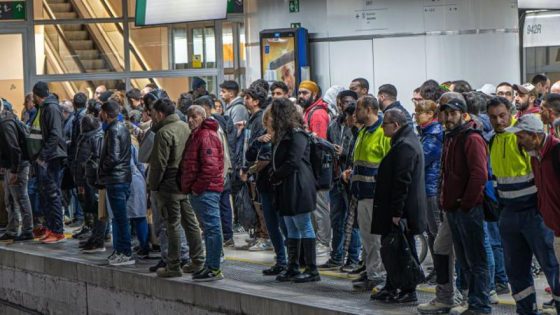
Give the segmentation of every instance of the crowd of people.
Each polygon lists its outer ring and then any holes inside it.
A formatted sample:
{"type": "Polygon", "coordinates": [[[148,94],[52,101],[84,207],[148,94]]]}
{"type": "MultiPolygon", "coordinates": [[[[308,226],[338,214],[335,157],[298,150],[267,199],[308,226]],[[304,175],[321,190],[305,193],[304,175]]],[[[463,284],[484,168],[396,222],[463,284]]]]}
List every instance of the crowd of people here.
{"type": "Polygon", "coordinates": [[[421,314],[490,314],[499,294],[512,294],[518,314],[539,314],[534,279],[536,265],[546,277],[550,298],[542,307],[550,313],[560,312],[560,139],[560,81],[552,85],[547,76],[537,74],[529,84],[487,84],[475,91],[465,80],[440,83],[429,79],[412,92],[413,115],[398,100],[399,93],[392,83],[379,86],[375,95],[366,79],[356,78],[347,87],[334,86],[324,91],[313,81],[301,81],[294,98],[285,83],[258,80],[242,91],[237,82],[228,80],[219,85],[219,97],[208,93],[205,80],[193,78],[190,92],[182,94],[175,103],[166,92],[151,83],[141,90],[117,91],[98,86],[92,99],[80,91],[70,100],[60,100],[44,82],[37,82],[25,100],[24,111],[19,118],[8,100],[0,99],[0,166],[3,170],[4,202],[8,217],[3,243],[37,240],[46,245],[65,241],[64,225],[79,227],[73,234],[84,254],[105,252],[107,242],[113,241],[108,263],[115,266],[130,265],[158,250],[162,258],[149,270],[164,278],[191,274],[194,281],[223,280],[222,266],[225,246],[254,251],[274,250],[275,264],[262,271],[264,276],[275,276],[277,281],[298,283],[320,281],[319,270],[337,270],[358,276],[351,283],[355,290],[372,291],[371,299],[388,303],[417,303],[416,286],[423,281],[436,285],[436,298],[417,307],[421,314]],[[434,268],[424,276],[416,250],[415,235],[426,233],[434,268]],[[233,235],[243,230],[250,235],[245,244],[236,244],[233,235]],[[329,255],[325,264],[317,265],[317,256],[329,255]],[[394,247],[399,235],[404,239],[400,247],[394,247]],[[403,281],[416,267],[420,272],[403,281]]]}

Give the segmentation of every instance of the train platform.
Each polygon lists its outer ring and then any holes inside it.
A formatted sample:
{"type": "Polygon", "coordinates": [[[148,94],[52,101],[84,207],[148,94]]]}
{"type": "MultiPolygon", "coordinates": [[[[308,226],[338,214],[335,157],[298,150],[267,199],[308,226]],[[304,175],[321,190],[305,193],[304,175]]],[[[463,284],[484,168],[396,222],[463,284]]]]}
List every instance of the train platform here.
{"type": "MultiPolygon", "coordinates": [[[[159,260],[157,253],[153,253],[152,259],[137,260],[135,265],[117,267],[109,266],[106,258],[112,252],[109,246],[106,252],[92,255],[82,254],[78,248],[78,241],[69,239],[65,242],[53,245],[45,245],[35,241],[10,244],[0,243],[0,314],[208,314],[416,314],[416,304],[394,305],[370,301],[368,292],[357,292],[352,290],[351,277],[344,273],[330,271],[321,273],[322,282],[301,284],[276,282],[273,277],[263,277],[261,270],[272,263],[274,255],[272,251],[256,252],[225,248],[225,261],[223,265],[224,280],[210,283],[194,283],[188,275],[174,279],[159,279],[147,269],[159,260]]],[[[493,306],[493,314],[515,314],[515,307],[510,295],[501,295],[500,304],[493,306]]],[[[419,303],[426,302],[434,298],[434,286],[422,285],[418,291],[419,303]]],[[[541,277],[536,281],[539,294],[539,305],[548,297],[544,291],[546,281],[541,277]]],[[[238,243],[244,242],[245,235],[241,234],[235,236],[238,243]]],[[[325,261],[328,257],[320,257],[319,262],[325,261]]]]}

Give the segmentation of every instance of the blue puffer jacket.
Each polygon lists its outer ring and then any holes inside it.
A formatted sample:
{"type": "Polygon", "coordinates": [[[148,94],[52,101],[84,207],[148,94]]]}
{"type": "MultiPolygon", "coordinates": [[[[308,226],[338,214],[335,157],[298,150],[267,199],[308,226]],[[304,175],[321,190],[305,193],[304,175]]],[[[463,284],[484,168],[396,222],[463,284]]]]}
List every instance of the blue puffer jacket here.
{"type": "Polygon", "coordinates": [[[438,188],[440,181],[441,155],[442,154],[443,138],[444,133],[442,125],[437,122],[433,122],[423,128],[418,126],[419,137],[423,147],[425,163],[425,181],[426,193],[428,197],[438,196],[438,188]]]}

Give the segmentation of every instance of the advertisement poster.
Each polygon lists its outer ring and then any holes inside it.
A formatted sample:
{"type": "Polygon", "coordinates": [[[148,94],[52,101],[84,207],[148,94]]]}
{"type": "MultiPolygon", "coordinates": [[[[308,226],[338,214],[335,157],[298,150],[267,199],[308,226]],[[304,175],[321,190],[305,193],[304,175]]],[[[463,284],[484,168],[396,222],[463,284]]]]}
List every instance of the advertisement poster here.
{"type": "Polygon", "coordinates": [[[295,38],[293,33],[289,34],[283,34],[270,38],[261,38],[262,42],[261,44],[262,68],[263,66],[262,72],[265,80],[270,81],[283,81],[288,86],[290,95],[293,95],[296,86],[296,67],[295,38]]]}

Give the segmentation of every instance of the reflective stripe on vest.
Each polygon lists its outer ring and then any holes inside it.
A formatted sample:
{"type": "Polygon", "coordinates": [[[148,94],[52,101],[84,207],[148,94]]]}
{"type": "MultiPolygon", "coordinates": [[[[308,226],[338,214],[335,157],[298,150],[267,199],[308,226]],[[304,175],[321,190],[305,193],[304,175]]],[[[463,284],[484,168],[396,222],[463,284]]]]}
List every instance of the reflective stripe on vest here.
{"type": "Polygon", "coordinates": [[[508,191],[498,190],[498,194],[501,198],[508,199],[513,199],[526,196],[537,193],[537,187],[534,185],[531,186],[523,189],[518,190],[508,191]]]}

